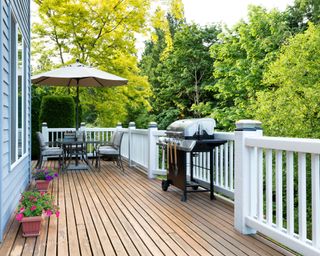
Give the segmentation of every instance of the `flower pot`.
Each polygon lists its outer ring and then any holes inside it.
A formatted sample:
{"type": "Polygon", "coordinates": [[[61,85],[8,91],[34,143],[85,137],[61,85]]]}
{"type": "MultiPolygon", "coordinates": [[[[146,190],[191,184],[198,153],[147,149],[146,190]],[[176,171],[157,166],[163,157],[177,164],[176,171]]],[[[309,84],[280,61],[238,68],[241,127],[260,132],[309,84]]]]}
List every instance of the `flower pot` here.
{"type": "Polygon", "coordinates": [[[48,190],[48,186],[49,188],[50,181],[46,180],[36,180],[36,187],[38,191],[43,192],[47,192],[48,190]]]}
{"type": "Polygon", "coordinates": [[[41,223],[42,219],[42,216],[35,216],[33,217],[23,217],[21,221],[20,221],[22,224],[22,236],[25,237],[30,237],[39,236],[40,232],[41,223]]]}

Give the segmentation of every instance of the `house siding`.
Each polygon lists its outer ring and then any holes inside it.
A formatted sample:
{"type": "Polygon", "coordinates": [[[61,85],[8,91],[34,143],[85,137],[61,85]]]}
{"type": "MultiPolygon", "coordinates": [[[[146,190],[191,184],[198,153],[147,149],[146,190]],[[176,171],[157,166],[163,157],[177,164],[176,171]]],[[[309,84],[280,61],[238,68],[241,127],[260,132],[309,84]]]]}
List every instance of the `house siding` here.
{"type": "Polygon", "coordinates": [[[16,207],[20,197],[20,193],[24,191],[28,185],[30,180],[31,162],[30,151],[31,153],[30,143],[31,135],[31,93],[30,70],[30,0],[1,0],[0,7],[1,20],[0,25],[1,36],[0,41],[1,48],[0,57],[1,61],[0,66],[1,71],[0,76],[1,81],[0,86],[1,101],[0,106],[1,117],[0,124],[0,154],[1,158],[0,171],[0,241],[2,241],[3,236],[6,226],[16,207]],[[28,142],[27,146],[28,150],[28,154],[21,159],[12,168],[10,160],[10,129],[11,109],[10,100],[11,86],[10,43],[10,25],[11,13],[14,15],[23,35],[28,51],[26,58],[27,71],[27,75],[26,79],[27,83],[26,89],[27,103],[27,118],[28,142]]]}

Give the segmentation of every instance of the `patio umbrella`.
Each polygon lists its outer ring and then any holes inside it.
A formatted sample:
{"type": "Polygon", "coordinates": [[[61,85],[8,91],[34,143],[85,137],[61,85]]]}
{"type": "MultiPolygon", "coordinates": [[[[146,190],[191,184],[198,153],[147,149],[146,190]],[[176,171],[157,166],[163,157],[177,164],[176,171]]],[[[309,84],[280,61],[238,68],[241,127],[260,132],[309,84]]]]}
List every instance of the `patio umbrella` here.
{"type": "Polygon", "coordinates": [[[76,110],[76,129],[78,129],[78,118],[79,87],[104,87],[119,86],[127,84],[128,80],[112,74],[103,71],[80,63],[78,59],[75,64],[70,65],[36,75],[31,78],[32,83],[36,85],[59,86],[65,86],[69,87],[73,86],[77,87],[76,110]]]}

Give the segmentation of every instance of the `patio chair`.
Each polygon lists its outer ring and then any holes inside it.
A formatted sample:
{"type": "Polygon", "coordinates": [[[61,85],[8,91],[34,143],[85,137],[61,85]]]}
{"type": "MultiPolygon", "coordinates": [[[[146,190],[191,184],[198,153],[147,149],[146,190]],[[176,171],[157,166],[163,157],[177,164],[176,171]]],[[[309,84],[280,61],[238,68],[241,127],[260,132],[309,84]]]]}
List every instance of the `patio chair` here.
{"type": "Polygon", "coordinates": [[[96,162],[96,168],[98,167],[97,154],[97,149],[102,146],[113,146],[114,140],[116,136],[115,137],[116,133],[117,132],[113,132],[111,136],[109,141],[103,142],[98,142],[98,143],[94,145],[94,149],[92,153],[93,153],[92,158],[92,166],[94,163],[94,159],[96,162]]]}
{"type": "Polygon", "coordinates": [[[63,140],[66,142],[70,142],[70,144],[65,145],[64,149],[65,153],[65,158],[69,160],[69,164],[72,159],[72,158],[76,158],[76,162],[80,161],[78,160],[84,160],[87,164],[88,159],[87,154],[86,143],[85,132],[81,131],[74,133],[65,134],[63,140]]]}
{"type": "Polygon", "coordinates": [[[124,170],[121,157],[121,144],[124,132],[116,131],[112,139],[112,144],[108,145],[99,145],[96,150],[97,158],[98,169],[100,172],[101,168],[101,158],[105,158],[110,159],[116,162],[117,166],[124,172],[124,170]]]}
{"type": "Polygon", "coordinates": [[[40,147],[39,158],[35,167],[37,168],[41,168],[43,162],[43,158],[46,157],[58,157],[59,159],[60,166],[64,167],[64,153],[62,148],[58,147],[50,147],[45,143],[43,135],[41,132],[36,132],[37,137],[39,144],[40,147]]]}

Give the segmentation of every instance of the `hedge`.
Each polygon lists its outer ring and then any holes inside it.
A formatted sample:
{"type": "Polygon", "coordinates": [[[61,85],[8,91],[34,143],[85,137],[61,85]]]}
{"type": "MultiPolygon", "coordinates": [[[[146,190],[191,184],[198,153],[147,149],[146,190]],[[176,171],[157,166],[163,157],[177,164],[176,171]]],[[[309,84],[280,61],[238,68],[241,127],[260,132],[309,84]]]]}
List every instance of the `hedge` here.
{"type": "Polygon", "coordinates": [[[64,128],[75,127],[75,103],[72,97],[68,96],[44,96],[41,103],[39,119],[40,127],[43,122],[46,122],[49,128],[64,128]]]}

